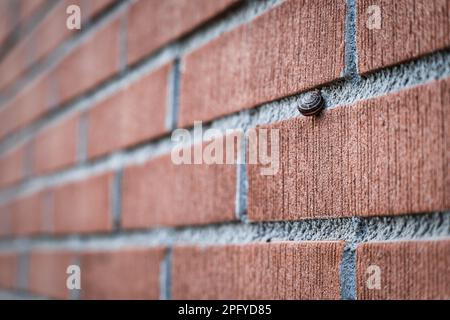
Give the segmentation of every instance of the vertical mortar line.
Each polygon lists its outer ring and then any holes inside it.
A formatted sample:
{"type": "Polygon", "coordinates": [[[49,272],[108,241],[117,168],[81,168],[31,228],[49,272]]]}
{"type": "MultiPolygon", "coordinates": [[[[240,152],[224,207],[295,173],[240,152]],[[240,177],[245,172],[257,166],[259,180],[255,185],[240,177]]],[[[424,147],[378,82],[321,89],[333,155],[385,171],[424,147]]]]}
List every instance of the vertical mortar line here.
{"type": "Polygon", "coordinates": [[[19,290],[27,291],[28,287],[28,281],[29,261],[29,253],[28,251],[24,251],[19,254],[19,261],[17,277],[17,286],[19,290]]]}
{"type": "Polygon", "coordinates": [[[247,139],[247,135],[245,132],[241,135],[240,142],[238,148],[239,150],[237,159],[236,172],[236,185],[235,208],[235,214],[237,219],[243,222],[247,222],[247,199],[248,187],[247,166],[246,161],[247,139]]]}
{"type": "Polygon", "coordinates": [[[358,59],[357,52],[357,31],[356,18],[357,14],[356,5],[357,7],[356,0],[346,0],[347,8],[345,24],[345,51],[344,55],[345,62],[344,73],[344,77],[351,79],[359,79],[358,68],[357,63],[358,59]]]}
{"type": "Polygon", "coordinates": [[[113,226],[115,230],[119,230],[121,226],[122,204],[122,187],[123,169],[121,168],[115,172],[113,183],[111,187],[111,202],[113,226]]]}
{"type": "Polygon", "coordinates": [[[347,243],[344,249],[341,260],[340,269],[340,284],[341,300],[356,300],[356,243],[347,243]]]}
{"type": "Polygon", "coordinates": [[[24,161],[24,169],[23,167],[24,175],[25,179],[29,179],[33,176],[34,166],[34,151],[35,141],[33,137],[28,143],[27,141],[25,146],[24,161]]]}
{"type": "Polygon", "coordinates": [[[87,161],[88,145],[88,131],[89,125],[88,121],[87,112],[83,112],[80,117],[79,119],[78,128],[78,145],[77,156],[79,163],[83,163],[87,161]]]}
{"type": "Polygon", "coordinates": [[[356,216],[352,220],[353,231],[353,235],[346,244],[342,257],[340,267],[340,278],[341,300],[357,300],[357,269],[356,271],[357,263],[357,258],[356,249],[359,243],[363,242],[365,238],[366,232],[366,227],[365,220],[356,216]]]}
{"type": "Polygon", "coordinates": [[[127,8],[121,18],[120,24],[120,28],[119,43],[119,69],[122,73],[126,71],[128,67],[128,52],[127,54],[128,46],[128,8],[127,8]]]}
{"type": "Polygon", "coordinates": [[[173,63],[169,76],[168,83],[166,114],[165,122],[165,126],[167,130],[171,131],[177,128],[178,123],[179,101],[180,79],[180,58],[176,58],[173,63]]]}
{"type": "Polygon", "coordinates": [[[48,190],[46,190],[44,195],[43,206],[43,216],[42,223],[41,227],[44,233],[47,233],[51,234],[54,230],[54,196],[52,191],[48,190]]]}
{"type": "MultiPolygon", "coordinates": [[[[81,282],[80,285],[80,289],[67,289],[70,290],[70,300],[80,300],[81,296],[81,290],[83,289],[81,286],[81,282]]],[[[71,263],[74,265],[78,266],[80,269],[80,282],[81,280],[83,275],[83,271],[81,267],[81,259],[79,255],[77,254],[73,259],[71,263]]],[[[70,274],[66,274],[66,280],[69,275],[70,274]]]]}
{"type": "Polygon", "coordinates": [[[172,247],[170,246],[166,249],[164,258],[161,263],[160,268],[160,300],[171,300],[172,295],[171,288],[172,282],[171,284],[172,276],[172,247]]]}
{"type": "Polygon", "coordinates": [[[59,91],[59,84],[58,82],[56,73],[50,73],[48,76],[49,79],[48,84],[48,89],[47,87],[48,93],[47,110],[49,111],[54,109],[58,106],[60,98],[59,91]]]}

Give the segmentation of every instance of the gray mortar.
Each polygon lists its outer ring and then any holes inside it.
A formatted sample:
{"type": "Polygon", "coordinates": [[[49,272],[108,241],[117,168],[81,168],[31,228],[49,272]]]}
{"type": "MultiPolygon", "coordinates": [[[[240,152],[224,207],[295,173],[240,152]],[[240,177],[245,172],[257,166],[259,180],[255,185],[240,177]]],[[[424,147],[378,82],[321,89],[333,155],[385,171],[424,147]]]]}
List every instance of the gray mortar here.
{"type": "MultiPolygon", "coordinates": [[[[318,219],[300,221],[268,222],[249,223],[246,214],[246,196],[248,185],[245,164],[237,168],[236,214],[240,221],[233,223],[175,228],[163,228],[135,231],[122,230],[108,234],[60,236],[43,235],[10,239],[0,239],[0,251],[16,250],[22,252],[21,269],[26,270],[28,251],[34,249],[110,250],[130,246],[165,246],[169,248],[176,244],[217,245],[240,243],[283,241],[347,241],[340,267],[341,299],[355,299],[355,249],[358,243],[372,241],[426,240],[450,238],[450,212],[389,217],[362,218],[318,219]]],[[[253,1],[248,0],[238,7],[231,10],[223,16],[159,50],[137,65],[124,71],[91,92],[67,104],[51,110],[47,116],[23,130],[8,136],[0,142],[0,154],[21,143],[27,142],[42,129],[65,118],[86,110],[166,63],[173,61],[219,36],[253,19],[282,2],[275,0],[253,1]]],[[[450,76],[450,50],[443,50],[401,65],[385,69],[366,76],[357,76],[356,31],[356,0],[347,0],[348,7],[345,32],[345,68],[342,79],[320,88],[327,108],[333,108],[382,95],[450,76]]],[[[141,163],[159,155],[170,152],[172,145],[169,134],[155,141],[138,145],[92,161],[82,161],[73,168],[42,177],[33,178],[18,186],[0,192],[0,204],[9,200],[44,188],[82,179],[108,171],[117,171],[129,165],[141,163]]],[[[299,93],[292,96],[266,103],[249,110],[244,110],[206,124],[203,129],[240,129],[247,133],[250,128],[297,117],[297,104],[303,93],[299,93]]],[[[22,90],[51,69],[77,46],[91,37],[97,30],[128,9],[130,1],[123,1],[113,6],[97,21],[91,24],[78,36],[73,38],[48,57],[43,64],[35,68],[8,94],[10,99],[14,93],[22,90]]],[[[173,73],[168,128],[173,129],[177,119],[179,64],[176,63],[173,73]]],[[[170,299],[170,275],[171,255],[170,248],[161,266],[161,298],[170,299]]],[[[119,179],[115,179],[112,200],[116,210],[120,204],[119,189],[119,179]]],[[[26,278],[21,277],[22,287],[26,287],[26,278]]]]}
{"type": "Polygon", "coordinates": [[[7,251],[12,250],[23,251],[39,248],[51,249],[96,250],[100,249],[109,250],[131,246],[143,246],[147,247],[164,246],[172,246],[178,244],[193,244],[203,246],[211,245],[240,244],[258,242],[295,241],[344,241],[354,245],[362,242],[381,241],[429,240],[446,238],[450,237],[450,212],[410,215],[390,217],[359,218],[318,219],[295,221],[247,223],[233,223],[173,228],[163,228],[134,231],[123,230],[119,233],[107,234],[60,236],[42,235],[35,237],[7,238],[0,241],[0,251],[7,251]]]}
{"type": "Polygon", "coordinates": [[[171,280],[172,274],[171,276],[172,254],[172,250],[169,246],[166,250],[164,258],[160,266],[160,300],[170,300],[172,295],[171,294],[171,280]]]}
{"type": "MultiPolygon", "coordinates": [[[[450,76],[450,50],[444,50],[411,62],[388,69],[382,70],[357,80],[341,80],[320,89],[325,100],[327,108],[332,108],[379,96],[450,76]]],[[[122,150],[94,161],[87,162],[69,169],[43,177],[39,177],[26,181],[20,185],[0,192],[0,203],[6,202],[11,197],[40,189],[47,185],[55,185],[82,178],[135,163],[141,163],[156,156],[170,151],[172,144],[169,135],[154,141],[137,146],[128,150],[122,150]]],[[[295,96],[284,98],[277,101],[266,103],[256,108],[238,112],[204,125],[204,130],[210,128],[223,129],[240,129],[245,131],[258,125],[269,124],[299,116],[296,107],[301,96],[301,94],[295,96]]],[[[96,96],[81,102],[74,108],[73,112],[78,112],[85,109],[92,103],[105,97],[105,92],[99,91],[96,96]]],[[[121,85],[117,83],[106,89],[112,93],[121,85]]],[[[32,137],[35,133],[29,131],[28,138],[32,137]]],[[[45,126],[49,123],[43,122],[41,126],[45,126]]],[[[140,72],[136,72],[135,77],[140,72]]]]}

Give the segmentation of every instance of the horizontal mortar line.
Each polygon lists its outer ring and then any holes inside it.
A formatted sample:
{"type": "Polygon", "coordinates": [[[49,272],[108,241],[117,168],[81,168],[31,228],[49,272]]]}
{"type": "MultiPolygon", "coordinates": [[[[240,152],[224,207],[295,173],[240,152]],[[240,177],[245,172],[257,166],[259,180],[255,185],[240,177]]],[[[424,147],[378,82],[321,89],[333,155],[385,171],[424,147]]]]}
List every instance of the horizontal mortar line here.
{"type": "Polygon", "coordinates": [[[190,226],[175,228],[159,228],[143,230],[123,230],[119,232],[99,234],[55,235],[44,235],[33,237],[5,238],[0,240],[0,251],[16,251],[20,252],[35,249],[101,250],[116,249],[124,247],[149,247],[183,245],[218,245],[284,241],[345,241],[354,245],[365,242],[386,241],[437,240],[450,238],[450,212],[382,217],[358,218],[336,218],[293,221],[243,223],[239,222],[198,226],[190,226]],[[362,237],[359,229],[365,229],[362,237]]]}
{"type": "MultiPolygon", "coordinates": [[[[22,75],[17,79],[16,79],[14,84],[8,88],[8,92],[1,102],[0,107],[0,111],[11,100],[23,90],[28,85],[30,85],[41,76],[50,72],[67,56],[81,44],[82,44],[95,34],[95,32],[105,26],[120,14],[127,9],[128,4],[133,0],[121,0],[115,3],[97,18],[91,21],[81,29],[78,33],[71,36],[66,40],[64,41],[41,61],[34,64],[22,75]]],[[[62,5],[62,3],[58,3],[52,10],[56,9],[58,5],[62,5]]]]}
{"type": "MultiPolygon", "coordinates": [[[[329,84],[318,86],[321,90],[325,100],[327,108],[332,108],[391,93],[417,85],[450,76],[450,49],[445,49],[406,63],[380,70],[374,73],[354,79],[339,79],[329,84]]],[[[164,62],[151,59],[139,65],[136,69],[131,69],[119,78],[100,87],[95,91],[63,106],[55,109],[39,120],[24,129],[9,136],[0,141],[0,154],[28,141],[38,132],[52,124],[72,115],[88,110],[99,102],[114,94],[118,90],[126,87],[131,81],[135,81],[161,66],[164,62]]],[[[240,111],[209,122],[216,123],[238,116],[246,112],[248,116],[258,119],[261,113],[268,112],[259,110],[263,108],[279,107],[286,108],[287,104],[291,110],[276,111],[281,115],[275,121],[288,119],[298,115],[296,108],[299,99],[304,91],[297,94],[267,102],[253,108],[240,111]],[[256,111],[256,115],[249,115],[247,113],[256,111]]],[[[253,124],[267,124],[274,121],[257,121],[253,124]]],[[[273,118],[273,113],[269,113],[273,118]]]]}
{"type": "MultiPolygon", "coordinates": [[[[349,105],[364,100],[410,88],[417,85],[428,83],[432,81],[450,76],[450,49],[434,53],[411,62],[385,69],[358,79],[339,80],[321,88],[326,104],[327,109],[349,105]]],[[[120,169],[129,165],[142,163],[164,153],[169,153],[172,145],[171,134],[169,133],[156,139],[139,143],[130,147],[111,152],[107,155],[86,161],[66,169],[42,176],[34,177],[14,186],[8,187],[0,191],[0,204],[5,202],[11,195],[24,194],[50,186],[77,180],[107,171],[120,169]]],[[[231,129],[239,129],[245,131],[258,125],[269,124],[298,117],[297,105],[302,93],[260,105],[256,108],[243,110],[203,124],[204,131],[210,128],[222,130],[231,129]]],[[[41,129],[75,113],[81,113],[96,104],[91,99],[99,99],[106,93],[102,91],[95,97],[82,101],[76,106],[70,110],[66,110],[52,119],[45,121],[40,124],[41,129]]],[[[36,132],[28,133],[27,141],[33,138],[36,132]]],[[[112,86],[104,91],[114,91],[117,86],[112,86]]],[[[193,129],[189,128],[191,134],[193,129]]]]}
{"type": "MultiPolygon", "coordinates": [[[[245,1],[240,5],[230,9],[231,13],[227,15],[219,14],[219,19],[208,23],[205,23],[157,49],[139,61],[127,69],[135,69],[152,61],[163,61],[168,62],[175,59],[191,50],[195,49],[229,31],[253,20],[260,15],[283,2],[283,0],[263,0],[259,1],[245,1]]],[[[0,110],[22,90],[27,85],[32,84],[34,80],[51,71],[68,55],[81,44],[94,35],[96,31],[106,25],[125,11],[134,0],[122,0],[117,3],[105,13],[101,19],[97,19],[87,26],[87,30],[67,40],[48,56],[43,63],[37,64],[35,70],[32,70],[18,80],[11,92],[0,104],[0,110]]],[[[105,81],[101,87],[110,82],[119,80],[128,74],[126,69],[105,81]]]]}
{"type": "Polygon", "coordinates": [[[24,290],[18,289],[10,289],[0,288],[0,300],[47,300],[50,298],[43,296],[34,294],[24,290]]]}

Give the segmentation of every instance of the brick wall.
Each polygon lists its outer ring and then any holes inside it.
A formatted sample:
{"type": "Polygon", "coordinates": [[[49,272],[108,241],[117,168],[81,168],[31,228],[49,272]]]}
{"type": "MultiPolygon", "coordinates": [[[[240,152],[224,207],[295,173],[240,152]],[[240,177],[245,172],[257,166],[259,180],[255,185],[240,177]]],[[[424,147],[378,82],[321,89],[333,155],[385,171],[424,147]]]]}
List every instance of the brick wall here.
{"type": "MultiPolygon", "coordinates": [[[[258,1],[240,0],[1,0],[0,13],[0,297],[86,299],[450,299],[450,0],[387,1],[381,0],[262,0],[258,1]],[[195,134],[199,120],[205,129],[215,129],[221,133],[212,140],[221,143],[232,136],[233,163],[204,163],[177,165],[173,160],[172,132],[195,134]],[[270,175],[261,174],[268,163],[250,163],[252,136],[264,132],[279,132],[279,144],[272,139],[267,144],[278,156],[278,168],[270,175]],[[303,116],[296,110],[306,93],[319,89],[326,107],[318,116],[303,116]],[[81,30],[68,30],[66,7],[74,4],[81,8],[81,30]],[[81,290],[67,288],[68,266],[80,266],[81,290]]],[[[194,154],[212,142],[206,138],[189,142],[181,150],[194,154]]]]}

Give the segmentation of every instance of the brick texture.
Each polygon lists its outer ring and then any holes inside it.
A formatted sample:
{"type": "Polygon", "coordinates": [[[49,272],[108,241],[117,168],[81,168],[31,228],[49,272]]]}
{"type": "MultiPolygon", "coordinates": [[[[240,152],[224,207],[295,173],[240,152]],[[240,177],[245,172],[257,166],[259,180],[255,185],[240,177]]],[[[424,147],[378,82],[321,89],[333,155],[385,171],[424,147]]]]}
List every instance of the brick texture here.
{"type": "Polygon", "coordinates": [[[55,69],[53,76],[55,76],[58,84],[58,94],[61,104],[85,92],[109,78],[119,71],[119,67],[120,24],[121,22],[119,17],[97,30],[82,44],[77,47],[64,58],[55,69]]]}
{"type": "Polygon", "coordinates": [[[96,251],[85,253],[81,255],[82,276],[82,284],[81,299],[159,299],[160,295],[160,266],[164,256],[164,249],[160,248],[134,248],[132,249],[121,249],[117,251],[96,251]]]}
{"type": "Polygon", "coordinates": [[[251,22],[225,34],[186,56],[183,60],[180,102],[180,126],[191,125],[196,120],[210,120],[220,116],[296,93],[339,78],[343,70],[344,52],[344,41],[345,1],[323,1],[317,2],[297,0],[286,2],[251,22]]]}
{"type": "Polygon", "coordinates": [[[11,225],[11,212],[10,205],[6,204],[2,204],[1,206],[0,204],[0,237],[7,237],[11,235],[12,234],[11,225]]]}
{"type": "Polygon", "coordinates": [[[12,31],[14,22],[13,21],[13,16],[11,10],[12,10],[11,1],[0,1],[0,45],[2,45],[9,35],[10,32],[12,31]]]}
{"type": "Polygon", "coordinates": [[[44,215],[45,205],[44,192],[40,192],[17,199],[10,205],[12,232],[14,236],[34,235],[43,231],[44,227],[44,215]]]}
{"type": "Polygon", "coordinates": [[[35,81],[25,88],[2,108],[0,110],[0,139],[13,132],[24,127],[44,114],[48,110],[50,99],[48,76],[44,76],[35,81]]]}
{"type": "Polygon", "coordinates": [[[100,103],[92,109],[88,111],[88,153],[89,157],[96,157],[118,149],[130,146],[158,136],[166,132],[165,122],[168,92],[168,78],[170,69],[170,65],[166,65],[147,75],[126,87],[100,103]]]}
{"type": "Polygon", "coordinates": [[[84,180],[72,182],[62,186],[55,188],[53,196],[54,198],[54,233],[77,233],[100,232],[112,231],[111,195],[111,191],[113,180],[112,172],[104,174],[88,178],[84,180]]]}
{"type": "Polygon", "coordinates": [[[2,188],[21,181],[25,176],[25,154],[26,144],[21,144],[23,145],[18,146],[4,154],[0,157],[0,188],[2,188]]]}
{"type": "Polygon", "coordinates": [[[30,18],[40,10],[43,6],[47,4],[51,0],[31,0],[33,1],[25,0],[21,0],[19,4],[19,20],[21,21],[25,21],[30,18]]]}
{"type": "Polygon", "coordinates": [[[258,243],[254,244],[201,247],[180,246],[173,249],[172,294],[174,299],[340,299],[339,274],[339,264],[343,252],[344,244],[340,242],[311,242],[305,243],[283,242],[281,243],[258,243]]]}
{"type": "Polygon", "coordinates": [[[412,59],[450,46],[450,0],[421,0],[412,2],[407,0],[394,1],[384,0],[357,0],[358,15],[357,27],[358,31],[357,35],[359,70],[365,73],[412,59]],[[372,22],[376,14],[369,10],[369,6],[379,6],[381,15],[381,28],[377,30],[372,22]]]}
{"type": "Polygon", "coordinates": [[[31,252],[29,257],[28,278],[28,290],[32,293],[42,296],[59,299],[69,299],[71,296],[70,290],[67,289],[66,283],[68,275],[66,271],[69,265],[77,264],[77,257],[73,252],[67,251],[38,250],[31,252]]]}
{"type": "Polygon", "coordinates": [[[136,2],[129,8],[128,19],[128,62],[133,63],[146,56],[156,49],[182,35],[210,19],[225,9],[240,1],[238,0],[159,0],[149,1],[141,0],[136,2]]]}
{"type": "Polygon", "coordinates": [[[450,299],[450,240],[442,240],[438,241],[419,241],[401,242],[367,243],[359,245],[357,249],[357,283],[358,299],[450,299]],[[374,274],[369,266],[378,266],[380,270],[380,289],[366,284],[374,274]]]}
{"type": "Polygon", "coordinates": [[[12,289],[16,287],[17,281],[18,259],[17,255],[11,252],[0,252],[0,288],[7,289],[12,289]]]}
{"type": "Polygon", "coordinates": [[[79,115],[69,117],[57,123],[58,124],[46,128],[35,137],[33,148],[34,156],[34,173],[40,175],[63,169],[75,163],[77,159],[77,151],[79,132],[78,133],[79,123],[79,115]]]}
{"type": "Polygon", "coordinates": [[[174,165],[169,154],[151,160],[144,164],[128,167],[124,170],[123,181],[123,204],[122,208],[123,222],[123,228],[138,228],[158,226],[175,226],[223,222],[235,220],[236,167],[232,164],[220,164],[174,165]]]}
{"type": "Polygon", "coordinates": [[[289,220],[324,217],[392,215],[441,211],[450,209],[450,180],[448,172],[449,159],[448,152],[450,133],[448,108],[450,100],[450,80],[446,79],[388,95],[325,111],[319,118],[300,117],[268,126],[269,129],[280,129],[280,168],[277,174],[270,176],[260,175],[260,165],[249,165],[249,219],[254,220],[289,220]]]}
{"type": "Polygon", "coordinates": [[[30,62],[29,59],[29,53],[31,50],[31,43],[28,41],[22,41],[13,47],[0,62],[0,91],[10,87],[13,83],[15,79],[22,75],[24,71],[28,68],[30,62]]]}
{"type": "MultiPolygon", "coordinates": [[[[76,34],[79,30],[71,30],[66,27],[66,22],[68,15],[65,9],[71,4],[78,5],[82,4],[80,0],[66,0],[58,2],[46,16],[30,35],[31,40],[34,44],[33,59],[36,62],[47,56],[72,35],[76,34]]],[[[82,17],[85,13],[81,5],[82,17]]]]}

